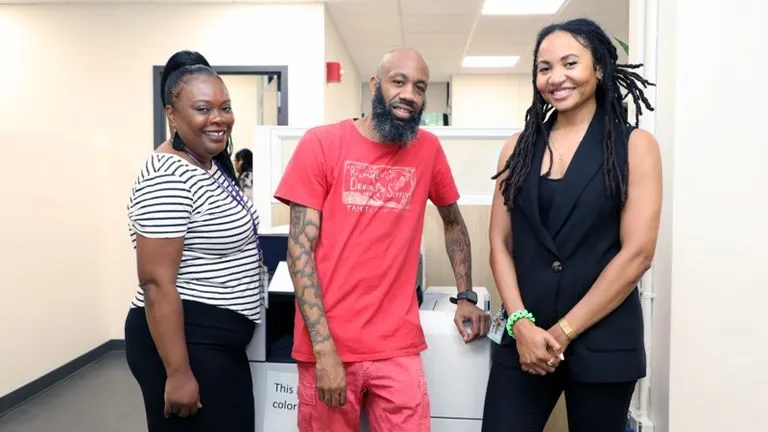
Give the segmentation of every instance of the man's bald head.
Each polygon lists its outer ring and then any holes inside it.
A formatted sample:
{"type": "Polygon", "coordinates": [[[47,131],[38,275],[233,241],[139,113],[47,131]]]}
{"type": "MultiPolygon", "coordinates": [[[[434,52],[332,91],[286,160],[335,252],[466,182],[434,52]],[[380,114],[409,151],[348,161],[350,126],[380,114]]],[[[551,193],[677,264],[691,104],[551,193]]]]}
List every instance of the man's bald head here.
{"type": "Polygon", "coordinates": [[[425,75],[427,82],[429,77],[429,70],[427,65],[421,54],[415,48],[403,47],[399,47],[391,50],[383,55],[380,61],[377,69],[376,78],[382,80],[394,71],[405,70],[417,70],[425,75]]]}

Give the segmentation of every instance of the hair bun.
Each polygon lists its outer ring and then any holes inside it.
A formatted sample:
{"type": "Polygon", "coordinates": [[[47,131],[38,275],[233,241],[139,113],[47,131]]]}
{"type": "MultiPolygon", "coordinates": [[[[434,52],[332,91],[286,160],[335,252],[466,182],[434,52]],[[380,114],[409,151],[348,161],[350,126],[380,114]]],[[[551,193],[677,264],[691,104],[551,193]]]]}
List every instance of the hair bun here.
{"type": "Polygon", "coordinates": [[[168,60],[165,65],[161,76],[160,91],[160,98],[164,107],[167,103],[165,92],[166,86],[169,76],[174,72],[184,67],[198,65],[211,66],[204,56],[198,52],[189,50],[182,50],[173,54],[168,60]]]}

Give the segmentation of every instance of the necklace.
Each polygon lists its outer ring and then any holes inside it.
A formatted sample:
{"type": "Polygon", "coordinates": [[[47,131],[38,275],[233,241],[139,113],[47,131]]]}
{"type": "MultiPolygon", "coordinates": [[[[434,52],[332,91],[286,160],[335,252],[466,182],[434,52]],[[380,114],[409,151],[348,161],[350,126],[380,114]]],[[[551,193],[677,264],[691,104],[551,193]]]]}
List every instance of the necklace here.
{"type": "Polygon", "coordinates": [[[563,177],[566,170],[566,162],[565,162],[563,154],[559,148],[555,146],[551,146],[555,151],[557,155],[558,163],[559,161],[558,177],[561,178],[563,177]]]}
{"type": "Polygon", "coordinates": [[[575,146],[573,150],[569,159],[567,159],[563,150],[563,146],[558,144],[554,143],[551,137],[548,137],[548,147],[550,150],[550,171],[552,171],[555,166],[552,156],[553,153],[557,153],[557,163],[558,161],[557,172],[559,173],[558,178],[562,178],[565,174],[574,155],[579,146],[580,139],[575,146]]]}

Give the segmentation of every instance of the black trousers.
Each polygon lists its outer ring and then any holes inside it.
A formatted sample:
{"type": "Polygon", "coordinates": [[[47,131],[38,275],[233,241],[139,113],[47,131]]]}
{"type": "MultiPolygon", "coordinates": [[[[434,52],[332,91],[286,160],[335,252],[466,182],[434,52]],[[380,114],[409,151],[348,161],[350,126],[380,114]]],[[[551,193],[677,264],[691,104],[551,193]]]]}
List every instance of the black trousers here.
{"type": "Polygon", "coordinates": [[[544,376],[533,375],[523,371],[518,367],[508,367],[494,362],[491,368],[487,389],[483,417],[482,432],[542,432],[551,413],[561,394],[565,393],[569,432],[625,432],[629,407],[636,382],[610,383],[582,383],[571,380],[562,364],[555,373],[544,376]]]}
{"type": "Polygon", "coordinates": [[[235,312],[197,302],[183,301],[186,340],[191,369],[198,383],[202,408],[195,414],[186,418],[164,416],[164,392],[166,380],[166,372],[149,330],[144,309],[133,308],[129,311],[125,325],[126,354],[129,368],[140,386],[144,402],[149,432],[253,432],[255,426],[254,401],[250,368],[245,349],[252,337],[254,326],[253,322],[235,312]]]}

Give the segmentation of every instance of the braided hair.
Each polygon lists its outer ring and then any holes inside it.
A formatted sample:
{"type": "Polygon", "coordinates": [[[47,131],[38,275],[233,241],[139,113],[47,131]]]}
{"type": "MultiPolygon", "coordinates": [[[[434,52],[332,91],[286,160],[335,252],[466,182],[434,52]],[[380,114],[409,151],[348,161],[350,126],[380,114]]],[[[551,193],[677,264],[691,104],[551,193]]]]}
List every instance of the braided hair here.
{"type": "Polygon", "coordinates": [[[626,202],[627,192],[628,162],[624,167],[619,167],[615,152],[616,142],[625,134],[626,126],[631,126],[622,102],[627,96],[631,96],[636,109],[634,127],[638,124],[643,105],[653,112],[653,108],[645,95],[642,88],[655,85],[632,70],[642,67],[642,64],[617,64],[618,56],[616,48],[609,37],[598,24],[588,19],[580,18],[550,25],[541,30],[538,34],[534,51],[533,72],[533,85],[534,93],[532,105],[526,111],[525,124],[512,153],[501,170],[491,178],[495,180],[508,171],[509,175],[503,180],[500,186],[505,204],[509,210],[513,207],[515,197],[530,172],[535,143],[540,135],[548,133],[544,126],[545,121],[554,109],[536,88],[538,52],[542,42],[549,35],[557,31],[564,31],[570,34],[580,43],[590,50],[595,68],[601,70],[603,75],[594,94],[598,105],[603,107],[606,114],[606,126],[603,146],[606,188],[608,194],[620,193],[622,203],[626,202]],[[626,89],[627,93],[622,96],[621,88],[626,89]]]}
{"type": "MultiPolygon", "coordinates": [[[[183,86],[188,80],[194,76],[219,76],[211,67],[200,64],[182,66],[175,70],[170,71],[164,87],[163,98],[171,108],[175,106],[183,86]]],[[[237,176],[231,159],[232,143],[230,138],[225,149],[213,157],[213,159],[228,178],[237,183],[237,176]]],[[[180,151],[184,150],[185,144],[177,132],[172,139],[172,145],[175,150],[180,151]]]]}
{"type": "Polygon", "coordinates": [[[182,50],[173,54],[168,60],[165,65],[161,76],[159,97],[163,106],[167,105],[169,99],[166,98],[166,90],[168,79],[172,73],[186,66],[193,66],[198,64],[211,67],[206,58],[201,54],[195,51],[187,50],[182,50]]]}

